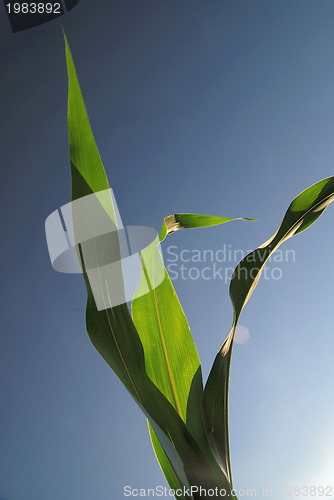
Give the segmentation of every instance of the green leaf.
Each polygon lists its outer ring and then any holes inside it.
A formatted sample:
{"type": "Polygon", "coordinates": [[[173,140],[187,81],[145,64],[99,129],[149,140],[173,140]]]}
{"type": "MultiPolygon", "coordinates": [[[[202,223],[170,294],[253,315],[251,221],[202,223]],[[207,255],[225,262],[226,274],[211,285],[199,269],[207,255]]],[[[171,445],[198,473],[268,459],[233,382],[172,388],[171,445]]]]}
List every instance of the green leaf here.
{"type": "Polygon", "coordinates": [[[243,218],[228,218],[195,214],[181,213],[183,214],[175,214],[165,217],[160,235],[160,241],[164,240],[167,235],[172,233],[178,230],[186,228],[200,228],[218,225],[234,220],[243,220],[254,221],[257,219],[243,218]]]}
{"type": "Polygon", "coordinates": [[[230,295],[234,311],[234,316],[232,328],[217,355],[212,368],[205,388],[203,402],[203,412],[206,430],[212,451],[217,461],[232,485],[231,468],[229,450],[228,417],[228,390],[229,374],[232,350],[236,327],[242,310],[255,288],[258,282],[265,264],[271,255],[284,241],[308,228],[322,213],[334,198],[334,177],[329,177],[311,186],[296,197],[290,205],[276,233],[265,243],[245,257],[238,265],[234,271],[230,286],[230,295]]]}
{"type": "MultiPolygon", "coordinates": [[[[167,481],[169,485],[172,490],[176,491],[181,488],[181,486],[176,476],[172,466],[157,437],[150,424],[148,423],[151,440],[153,449],[154,449],[155,455],[158,461],[167,481]]],[[[178,500],[186,500],[183,494],[177,496],[178,500]]]]}
{"type": "MultiPolygon", "coordinates": [[[[191,415],[187,416],[187,408],[190,394],[200,401],[203,389],[200,362],[187,320],[167,272],[163,265],[161,257],[157,248],[159,241],[158,239],[142,252],[143,271],[140,285],[132,302],[132,316],[144,348],[147,374],[168,399],[196,436],[196,429],[191,426],[191,415]],[[162,275],[161,283],[157,286],[152,288],[145,293],[143,289],[149,283],[157,282],[158,274],[162,275]]],[[[204,227],[221,224],[235,219],[191,214],[175,214],[165,218],[160,236],[160,241],[168,234],[182,228],[204,227]]],[[[201,415],[201,406],[197,410],[201,415]]]]}
{"type": "Polygon", "coordinates": [[[109,189],[109,185],[99,152],[96,145],[92,132],[78,81],[69,46],[65,35],[66,56],[69,86],[68,97],[68,120],[69,142],[71,169],[76,169],[86,182],[92,193],[109,189]]]}
{"type": "MultiPolygon", "coordinates": [[[[132,317],[142,342],[144,350],[146,370],[150,378],[167,398],[187,425],[199,445],[211,463],[213,459],[204,428],[202,414],[202,407],[203,383],[200,362],[187,320],[167,272],[163,266],[160,254],[157,249],[158,241],[154,241],[147,249],[142,252],[143,272],[140,285],[132,302],[132,317]],[[164,277],[160,285],[144,293],[143,288],[147,286],[147,282],[153,283],[157,281],[156,276],[162,273],[164,277]]],[[[164,239],[166,235],[183,228],[206,227],[225,223],[236,219],[193,214],[174,214],[165,218],[160,235],[160,242],[164,239]]],[[[161,450],[154,449],[167,479],[171,476],[168,461],[163,457],[163,462],[159,459],[162,455],[161,450]],[[167,464],[167,472],[163,467],[167,464]]],[[[156,441],[153,437],[152,442],[154,448],[156,441]]]]}
{"type": "MultiPolygon", "coordinates": [[[[88,334],[94,346],[120,379],[148,419],[170,464],[176,479],[181,486],[200,486],[207,489],[218,487],[230,492],[230,484],[213,459],[210,462],[189,429],[176,410],[147,374],[143,345],[126,304],[101,310],[97,309],[88,276],[84,268],[84,277],[87,289],[87,302],[86,321],[88,334]]],[[[68,117],[72,188],[72,201],[94,193],[99,200],[99,191],[109,188],[103,165],[94,141],[67,41],[65,39],[69,82],[69,108],[68,117]]],[[[114,222],[115,216],[111,200],[107,201],[103,198],[101,203],[114,222]]],[[[79,244],[80,257],[83,262],[82,250],[79,244]]],[[[74,234],[76,234],[75,219],[74,222],[74,234]]],[[[191,497],[195,499],[199,496],[195,494],[191,497]]],[[[104,276],[100,276],[101,284],[104,276]]]]}

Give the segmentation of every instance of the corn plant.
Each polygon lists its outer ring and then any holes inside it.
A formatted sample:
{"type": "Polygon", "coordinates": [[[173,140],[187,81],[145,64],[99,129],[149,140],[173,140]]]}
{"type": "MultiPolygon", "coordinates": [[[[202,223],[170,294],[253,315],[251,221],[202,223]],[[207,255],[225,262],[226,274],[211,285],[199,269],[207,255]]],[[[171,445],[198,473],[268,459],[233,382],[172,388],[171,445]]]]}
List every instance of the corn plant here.
{"type": "MultiPolygon", "coordinates": [[[[86,324],[90,340],[124,385],[147,419],[153,448],[167,481],[177,498],[237,498],[233,487],[229,448],[228,419],[228,395],[229,375],[234,336],[242,310],[255,289],[265,264],[271,255],[284,241],[308,228],[322,213],[334,198],[334,177],[329,177],[311,186],[296,197],[289,206],[280,226],[271,238],[244,258],[235,268],[230,285],[230,296],[234,311],[232,327],[217,355],[205,386],[203,384],[200,362],[186,318],[167,272],[163,265],[158,246],[169,234],[181,229],[219,225],[235,219],[194,214],[174,214],[164,219],[160,235],[141,254],[141,276],[140,283],[129,308],[126,301],[119,300],[116,305],[108,303],[111,290],[104,296],[102,308],[97,305],[82,244],[76,245],[87,290],[86,324]]],[[[69,85],[68,102],[68,121],[72,192],[72,203],[95,194],[99,206],[111,221],[117,234],[117,218],[112,197],[99,195],[109,189],[107,177],[93,137],[68,44],[65,38],[69,85]]],[[[120,241],[114,238],[114,249],[107,243],[102,244],[104,256],[111,252],[120,262],[120,241]]],[[[104,268],[96,263],[98,286],[105,287],[104,268]]],[[[101,245],[93,238],[91,244],[91,253],[101,252],[101,245]]],[[[92,220],[92,227],[98,225],[94,210],[84,217],[92,220]]],[[[80,231],[76,218],[72,213],[75,237],[80,231]]],[[[122,285],[117,282],[118,294],[125,297],[122,285]]]]}

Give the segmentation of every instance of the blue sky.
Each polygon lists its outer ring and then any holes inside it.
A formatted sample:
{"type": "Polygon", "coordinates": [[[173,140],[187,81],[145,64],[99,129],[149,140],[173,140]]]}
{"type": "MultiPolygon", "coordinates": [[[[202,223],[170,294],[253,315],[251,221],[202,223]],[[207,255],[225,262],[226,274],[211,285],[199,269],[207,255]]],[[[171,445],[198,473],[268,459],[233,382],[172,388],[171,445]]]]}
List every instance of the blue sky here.
{"type": "MultiPolygon", "coordinates": [[[[83,0],[60,20],[13,35],[3,6],[0,11],[2,202],[2,345],[0,357],[1,433],[0,500],[123,499],[123,486],[149,488],[166,484],[151,449],[144,417],[89,341],[85,331],[85,288],[81,277],[53,272],[45,243],[44,222],[48,215],[71,199],[66,120],[67,78],[61,24],[66,30],[94,134],[125,224],[154,226],[159,231],[164,216],[177,212],[191,212],[230,217],[255,217],[259,222],[232,222],[221,227],[179,232],[169,237],[162,248],[168,265],[168,246],[178,246],[177,251],[232,248],[250,251],[268,239],[276,230],[291,200],[309,185],[333,174],[334,144],[334,39],[333,30],[334,8],[333,1],[191,0],[161,2],[145,0],[83,0]]],[[[309,230],[288,241],[281,250],[294,250],[295,261],[268,264],[281,270],[281,279],[262,280],[239,321],[251,332],[248,342],[234,347],[231,372],[230,399],[230,424],[232,468],[235,488],[252,488],[273,487],[273,498],[278,498],[280,486],[331,485],[334,495],[333,352],[333,215],[331,206],[309,230]]],[[[216,353],[231,326],[232,313],[227,284],[221,279],[188,279],[173,281],[196,342],[206,378],[216,353]]]]}

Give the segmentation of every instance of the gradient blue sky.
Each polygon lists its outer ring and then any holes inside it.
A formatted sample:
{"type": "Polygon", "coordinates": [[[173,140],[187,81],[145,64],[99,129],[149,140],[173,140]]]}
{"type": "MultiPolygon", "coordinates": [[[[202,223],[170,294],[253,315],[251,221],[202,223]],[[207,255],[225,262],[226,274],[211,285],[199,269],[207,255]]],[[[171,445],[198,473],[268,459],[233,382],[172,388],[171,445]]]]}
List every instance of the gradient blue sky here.
{"type": "MultiPolygon", "coordinates": [[[[192,212],[231,217],[255,217],[259,223],[234,222],[221,227],[179,232],[164,243],[165,261],[169,244],[181,249],[221,249],[226,245],[234,249],[252,250],[274,234],[291,199],[311,184],[333,174],[334,146],[334,4],[332,0],[167,0],[80,0],[80,4],[63,18],[25,32],[12,34],[3,4],[0,8],[0,76],[2,192],[2,323],[0,365],[1,424],[0,500],[107,500],[123,498],[123,486],[148,488],[166,484],[149,443],[145,419],[115,376],[90,343],[85,331],[85,289],[81,276],[56,274],[50,266],[43,225],[47,215],[71,199],[66,119],[67,79],[61,24],[68,37],[95,137],[125,225],[149,225],[159,230],[164,216],[176,212],[192,212]]],[[[235,488],[250,488],[273,487],[273,498],[279,498],[280,485],[332,485],[334,495],[333,314],[333,209],[332,205],[309,230],[287,242],[283,248],[295,250],[295,262],[281,263],[282,279],[261,281],[240,321],[251,332],[249,341],[234,348],[231,372],[230,401],[231,456],[235,488]]],[[[206,377],[216,353],[229,330],[233,315],[226,284],[220,280],[178,280],[173,281],[191,326],[206,377]]]]}

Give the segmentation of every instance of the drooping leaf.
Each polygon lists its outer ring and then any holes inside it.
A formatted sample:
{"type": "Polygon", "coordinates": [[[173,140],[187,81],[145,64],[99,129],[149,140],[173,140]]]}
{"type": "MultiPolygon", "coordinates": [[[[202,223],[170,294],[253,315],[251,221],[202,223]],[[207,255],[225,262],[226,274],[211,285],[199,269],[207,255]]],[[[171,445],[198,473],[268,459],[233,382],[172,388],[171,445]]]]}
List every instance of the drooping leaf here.
{"type": "Polygon", "coordinates": [[[218,225],[234,220],[242,220],[255,221],[255,219],[245,218],[228,218],[188,213],[184,213],[180,214],[175,214],[165,217],[161,231],[160,236],[160,241],[163,241],[167,235],[172,233],[181,229],[190,228],[200,228],[218,225]]]}
{"type": "Polygon", "coordinates": [[[273,252],[287,239],[305,230],[319,217],[334,198],[334,177],[329,177],[307,188],[292,201],[277,231],[270,239],[244,258],[235,269],[230,284],[230,295],[234,311],[232,328],[217,355],[212,368],[204,391],[203,410],[207,434],[214,456],[232,485],[232,480],[229,447],[228,420],[228,390],[230,363],[236,327],[242,310],[255,288],[258,282],[265,264],[273,252]]]}

